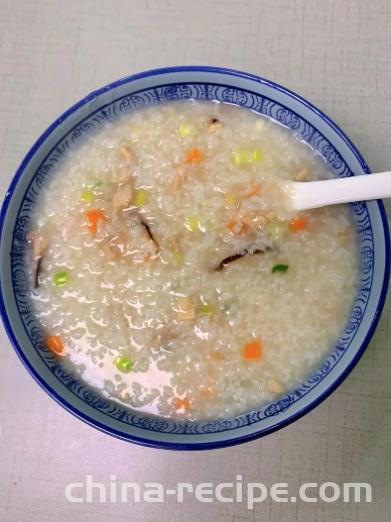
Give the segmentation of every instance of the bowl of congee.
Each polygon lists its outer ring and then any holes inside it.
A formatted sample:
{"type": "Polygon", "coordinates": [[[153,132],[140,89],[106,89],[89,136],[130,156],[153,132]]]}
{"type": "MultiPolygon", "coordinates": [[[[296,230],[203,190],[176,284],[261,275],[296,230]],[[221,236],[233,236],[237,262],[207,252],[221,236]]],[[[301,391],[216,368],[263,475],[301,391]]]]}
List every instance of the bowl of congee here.
{"type": "Polygon", "coordinates": [[[382,201],[360,202],[294,212],[284,204],[280,184],[288,179],[304,183],[327,178],[371,175],[368,166],[352,142],[325,114],[298,95],[266,79],[228,69],[190,66],[154,70],[124,78],[90,94],[59,117],[32,146],[11,182],[1,210],[1,312],[5,329],[22,363],[41,386],[63,407],[98,430],[132,442],[167,449],[212,449],[252,440],[288,425],[322,402],[350,373],[370,341],[384,305],[389,275],[389,233],[382,201]]]}

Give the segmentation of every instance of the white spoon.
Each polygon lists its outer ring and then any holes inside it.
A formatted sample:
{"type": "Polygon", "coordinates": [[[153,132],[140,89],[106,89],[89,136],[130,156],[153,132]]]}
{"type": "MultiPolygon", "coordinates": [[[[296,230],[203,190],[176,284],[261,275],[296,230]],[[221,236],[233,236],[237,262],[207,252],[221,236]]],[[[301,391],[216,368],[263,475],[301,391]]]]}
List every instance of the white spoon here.
{"type": "Polygon", "coordinates": [[[336,204],[386,198],[391,196],[391,172],[384,172],[375,174],[308,182],[296,182],[290,181],[285,184],[286,190],[291,198],[291,204],[295,210],[304,210],[336,204]]]}

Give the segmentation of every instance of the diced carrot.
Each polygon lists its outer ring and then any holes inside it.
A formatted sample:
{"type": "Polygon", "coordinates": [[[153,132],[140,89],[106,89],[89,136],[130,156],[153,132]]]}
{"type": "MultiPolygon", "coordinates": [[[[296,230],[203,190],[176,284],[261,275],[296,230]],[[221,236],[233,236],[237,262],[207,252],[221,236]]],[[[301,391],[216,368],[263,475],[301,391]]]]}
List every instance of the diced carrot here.
{"type": "Polygon", "coordinates": [[[244,360],[249,361],[258,361],[262,359],[263,355],[263,346],[260,340],[253,340],[246,344],[243,349],[243,356],[244,360]]]}
{"type": "Polygon", "coordinates": [[[91,234],[96,235],[98,227],[98,222],[100,221],[104,221],[105,217],[104,213],[100,210],[96,209],[93,209],[86,212],[86,216],[88,229],[91,234]]]}
{"type": "Polygon", "coordinates": [[[64,352],[64,346],[62,340],[60,336],[49,336],[45,339],[45,343],[48,348],[55,354],[61,356],[65,355],[64,352]]]}
{"type": "Polygon", "coordinates": [[[235,235],[243,235],[247,234],[250,230],[250,227],[246,222],[242,221],[233,221],[228,223],[227,222],[226,227],[231,233],[235,235]]]}
{"type": "Polygon", "coordinates": [[[173,405],[176,410],[184,409],[186,411],[189,409],[190,405],[190,403],[188,399],[186,398],[179,398],[177,397],[173,399],[172,402],[173,405]]]}
{"type": "Polygon", "coordinates": [[[204,155],[202,151],[197,148],[193,148],[188,151],[188,152],[186,156],[185,162],[189,164],[196,164],[202,162],[204,159],[204,155]]]}
{"type": "Polygon", "coordinates": [[[306,229],[308,225],[308,220],[306,217],[298,216],[290,221],[289,227],[291,231],[295,233],[298,232],[302,231],[306,229]]]}

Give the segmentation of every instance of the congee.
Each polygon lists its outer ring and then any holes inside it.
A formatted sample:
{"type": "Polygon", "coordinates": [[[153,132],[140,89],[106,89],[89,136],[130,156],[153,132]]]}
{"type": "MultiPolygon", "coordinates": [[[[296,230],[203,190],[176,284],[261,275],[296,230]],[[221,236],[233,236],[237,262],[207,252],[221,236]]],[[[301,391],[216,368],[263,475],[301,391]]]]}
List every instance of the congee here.
{"type": "Polygon", "coordinates": [[[102,128],[69,154],[43,190],[33,219],[28,266],[31,279],[31,297],[36,315],[45,333],[47,347],[73,372],[105,396],[131,408],[166,417],[195,420],[224,418],[257,408],[289,391],[318,366],[335,344],[350,313],[358,279],[359,261],[357,238],[349,206],[336,206],[292,215],[280,182],[289,179],[305,182],[332,176],[325,162],[290,131],[271,120],[244,109],[216,102],[185,101],[159,105],[131,113],[102,128]]]}

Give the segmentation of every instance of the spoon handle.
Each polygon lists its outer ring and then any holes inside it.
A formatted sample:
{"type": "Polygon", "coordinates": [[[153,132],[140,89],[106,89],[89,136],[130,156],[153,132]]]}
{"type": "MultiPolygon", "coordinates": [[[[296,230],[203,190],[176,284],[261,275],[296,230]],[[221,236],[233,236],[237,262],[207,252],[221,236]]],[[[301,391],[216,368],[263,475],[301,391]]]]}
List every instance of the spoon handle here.
{"type": "Polygon", "coordinates": [[[302,210],[343,203],[386,198],[391,196],[391,172],[383,172],[369,175],[363,175],[341,178],[309,182],[292,182],[289,186],[289,191],[291,195],[293,207],[297,210],[302,210]]]}

